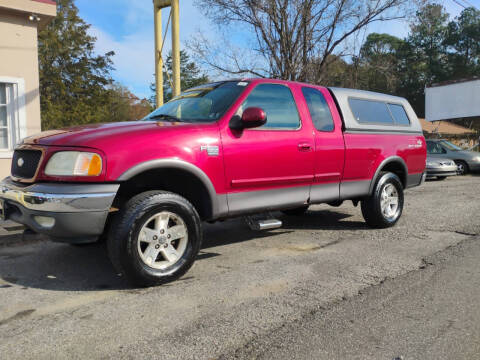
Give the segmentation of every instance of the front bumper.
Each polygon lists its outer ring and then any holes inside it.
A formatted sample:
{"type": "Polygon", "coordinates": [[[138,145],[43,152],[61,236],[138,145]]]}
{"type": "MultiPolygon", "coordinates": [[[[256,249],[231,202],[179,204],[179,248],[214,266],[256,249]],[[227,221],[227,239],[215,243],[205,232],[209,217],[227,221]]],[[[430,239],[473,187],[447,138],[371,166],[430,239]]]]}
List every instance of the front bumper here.
{"type": "Polygon", "coordinates": [[[4,205],[3,213],[5,218],[23,224],[35,232],[46,235],[57,241],[74,243],[91,242],[96,240],[103,232],[109,211],[118,190],[119,184],[76,184],[54,183],[39,183],[26,186],[13,182],[9,177],[0,182],[0,197],[4,205]]]}
{"type": "Polygon", "coordinates": [[[455,165],[452,166],[450,165],[446,166],[434,166],[428,167],[426,168],[427,174],[427,178],[440,177],[449,176],[453,176],[457,175],[457,166],[455,165]]]}

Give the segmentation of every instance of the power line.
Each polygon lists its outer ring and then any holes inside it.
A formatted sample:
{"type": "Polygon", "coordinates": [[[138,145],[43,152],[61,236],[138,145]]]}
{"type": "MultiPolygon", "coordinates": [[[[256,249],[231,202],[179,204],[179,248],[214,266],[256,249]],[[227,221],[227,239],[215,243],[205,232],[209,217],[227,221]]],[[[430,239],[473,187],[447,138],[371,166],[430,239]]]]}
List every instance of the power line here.
{"type": "Polygon", "coordinates": [[[476,9],[476,10],[480,10],[477,7],[470,2],[466,0],[452,0],[453,2],[462,7],[465,9],[469,7],[472,7],[476,9]],[[468,5],[465,5],[466,4],[468,5]]]}

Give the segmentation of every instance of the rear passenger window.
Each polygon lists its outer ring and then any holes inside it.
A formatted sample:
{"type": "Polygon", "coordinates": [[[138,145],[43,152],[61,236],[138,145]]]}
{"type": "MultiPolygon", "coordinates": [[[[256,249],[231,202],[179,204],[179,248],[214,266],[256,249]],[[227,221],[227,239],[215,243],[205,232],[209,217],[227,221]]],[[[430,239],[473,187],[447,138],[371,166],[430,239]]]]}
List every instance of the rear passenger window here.
{"type": "Polygon", "coordinates": [[[307,87],[303,87],[302,92],[306,101],[309,111],[311,118],[316,129],[320,131],[334,131],[334,124],[332,116],[328,105],[323,95],[319,90],[312,88],[307,87]]]}
{"type": "Polygon", "coordinates": [[[388,108],[386,103],[377,101],[359,99],[355,99],[351,98],[349,102],[351,109],[357,122],[362,123],[366,123],[382,125],[393,125],[394,121],[388,108]]]}
{"type": "Polygon", "coordinates": [[[394,118],[396,126],[397,125],[410,125],[410,121],[405,110],[403,106],[398,104],[388,104],[390,110],[394,118]]]}
{"type": "Polygon", "coordinates": [[[267,116],[267,122],[262,128],[295,129],[300,128],[300,120],[295,101],[291,92],[287,86],[278,84],[259,84],[250,93],[242,106],[243,110],[249,107],[259,107],[263,109],[267,116]]]}

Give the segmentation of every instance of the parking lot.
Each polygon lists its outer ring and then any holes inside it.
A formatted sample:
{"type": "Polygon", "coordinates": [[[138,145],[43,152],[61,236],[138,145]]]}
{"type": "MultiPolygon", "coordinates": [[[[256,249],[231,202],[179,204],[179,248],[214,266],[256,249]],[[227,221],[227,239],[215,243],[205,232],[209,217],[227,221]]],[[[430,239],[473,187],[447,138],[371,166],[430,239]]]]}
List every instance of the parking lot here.
{"type": "MultiPolygon", "coordinates": [[[[462,243],[476,241],[480,232],[480,176],[465,176],[430,182],[406,192],[404,214],[396,227],[383,230],[372,230],[365,226],[360,211],[349,202],[338,208],[325,205],[311,207],[304,217],[282,217],[283,228],[267,232],[253,232],[239,219],[212,225],[206,224],[204,246],[194,267],[180,280],[157,288],[131,289],[112,269],[103,244],[82,247],[42,242],[0,248],[0,359],[55,358],[145,358],[176,359],[253,358],[262,356],[255,352],[276,338],[275,346],[280,347],[277,335],[286,342],[295,337],[293,333],[281,329],[298,329],[298,325],[315,318],[319,321],[307,332],[321,338],[328,330],[318,317],[345,302],[355,301],[362,293],[399,279],[428,267],[432,256],[455,254],[450,250],[462,243]]],[[[295,358],[294,354],[281,353],[278,358],[295,358]]],[[[383,292],[377,291],[368,296],[381,297],[383,292]]],[[[384,356],[390,355],[389,349],[382,349],[384,356]]]]}

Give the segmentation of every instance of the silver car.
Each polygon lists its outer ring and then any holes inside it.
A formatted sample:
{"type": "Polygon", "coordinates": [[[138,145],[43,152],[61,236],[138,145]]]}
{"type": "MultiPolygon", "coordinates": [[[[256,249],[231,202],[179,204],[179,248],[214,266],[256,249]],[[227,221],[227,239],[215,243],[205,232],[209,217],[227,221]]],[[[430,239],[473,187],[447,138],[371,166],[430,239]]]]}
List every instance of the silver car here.
{"type": "Polygon", "coordinates": [[[456,163],[452,160],[439,158],[428,155],[426,163],[427,179],[437,178],[439,180],[443,180],[449,176],[453,176],[457,175],[457,167],[456,163]]]}
{"type": "Polygon", "coordinates": [[[453,144],[445,140],[437,140],[427,139],[427,153],[429,158],[446,159],[452,160],[456,163],[458,174],[463,175],[469,172],[480,171],[480,152],[476,152],[464,150],[453,144]]]}

